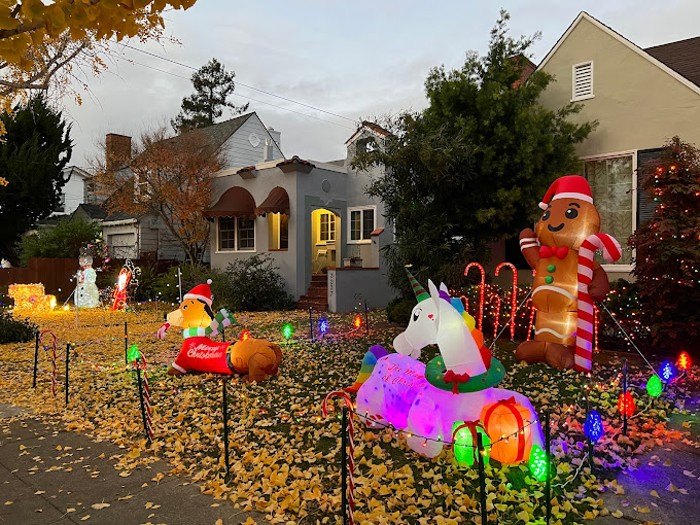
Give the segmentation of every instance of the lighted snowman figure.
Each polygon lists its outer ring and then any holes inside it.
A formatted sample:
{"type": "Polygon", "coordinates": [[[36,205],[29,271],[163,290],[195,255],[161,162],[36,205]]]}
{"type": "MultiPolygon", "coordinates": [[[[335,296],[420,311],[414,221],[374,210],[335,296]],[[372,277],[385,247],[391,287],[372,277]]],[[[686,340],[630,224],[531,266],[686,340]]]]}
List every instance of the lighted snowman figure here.
{"type": "Polygon", "coordinates": [[[78,281],[75,293],[75,302],[77,307],[82,308],[93,308],[98,306],[100,301],[99,292],[96,283],[97,272],[92,268],[93,260],[92,256],[88,255],[81,255],[79,258],[80,269],[77,276],[78,281]]]}

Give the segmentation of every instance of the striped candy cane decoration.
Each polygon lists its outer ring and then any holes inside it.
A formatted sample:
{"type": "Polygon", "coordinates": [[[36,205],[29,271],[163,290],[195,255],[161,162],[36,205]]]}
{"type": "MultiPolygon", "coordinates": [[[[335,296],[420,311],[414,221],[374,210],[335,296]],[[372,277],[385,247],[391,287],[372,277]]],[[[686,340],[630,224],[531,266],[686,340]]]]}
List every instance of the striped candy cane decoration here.
{"type": "Polygon", "coordinates": [[[354,456],[354,427],[353,412],[354,408],[350,395],[344,391],[334,391],[327,394],[322,405],[322,412],[325,418],[328,414],[328,402],[332,399],[337,397],[342,399],[348,410],[348,424],[347,428],[348,448],[348,467],[347,504],[348,524],[354,525],[354,512],[355,508],[354,491],[355,486],[354,481],[355,461],[354,456]]]}
{"type": "Polygon", "coordinates": [[[613,262],[619,260],[622,254],[619,242],[609,234],[599,233],[587,237],[579,249],[578,254],[578,303],[576,339],[576,346],[574,360],[574,369],[583,372],[590,372],[592,364],[592,346],[594,318],[594,303],[589,294],[589,288],[593,275],[593,260],[596,252],[601,249],[604,259],[608,262],[613,262]]]}
{"type": "Polygon", "coordinates": [[[52,365],[51,376],[51,390],[54,397],[56,396],[57,378],[57,337],[51,330],[43,330],[40,334],[40,342],[44,350],[47,351],[51,348],[51,361],[52,365]],[[51,337],[51,341],[47,344],[43,342],[45,336],[51,337]]]}

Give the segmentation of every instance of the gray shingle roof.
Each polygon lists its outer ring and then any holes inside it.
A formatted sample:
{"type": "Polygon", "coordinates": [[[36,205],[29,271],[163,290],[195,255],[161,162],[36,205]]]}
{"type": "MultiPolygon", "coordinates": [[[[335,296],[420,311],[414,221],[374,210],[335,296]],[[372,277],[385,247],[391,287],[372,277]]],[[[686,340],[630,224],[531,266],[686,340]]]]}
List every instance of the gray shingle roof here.
{"type": "Polygon", "coordinates": [[[696,85],[700,87],[700,36],[679,41],[664,44],[647,48],[643,50],[696,85]]]}

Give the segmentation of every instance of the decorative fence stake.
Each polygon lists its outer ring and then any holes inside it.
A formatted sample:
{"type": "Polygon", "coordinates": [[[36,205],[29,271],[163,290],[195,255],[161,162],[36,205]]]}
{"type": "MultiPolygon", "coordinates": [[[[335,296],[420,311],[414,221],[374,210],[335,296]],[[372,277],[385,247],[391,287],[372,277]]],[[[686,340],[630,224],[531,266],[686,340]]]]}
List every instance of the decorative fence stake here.
{"type": "Polygon", "coordinates": [[[140,407],[142,417],[142,421],[146,438],[148,445],[152,444],[151,443],[151,434],[148,422],[147,415],[147,410],[145,401],[144,396],[144,388],[141,371],[141,366],[138,358],[135,363],[139,393],[140,407]]]}
{"type": "Polygon", "coordinates": [[[343,524],[354,525],[354,511],[355,507],[354,492],[354,473],[355,469],[354,450],[354,434],[353,407],[352,400],[346,391],[333,391],[326,395],[322,404],[322,412],[324,417],[328,417],[328,401],[335,397],[340,397],[344,403],[342,414],[341,441],[341,496],[343,524]]]}
{"type": "Polygon", "coordinates": [[[486,492],[486,486],[484,464],[485,461],[484,456],[485,452],[484,451],[482,435],[480,432],[477,432],[477,447],[478,459],[477,463],[478,467],[479,483],[480,508],[481,516],[481,525],[487,525],[488,521],[487,511],[486,507],[487,503],[486,492]]]}
{"type": "MultiPolygon", "coordinates": [[[[628,372],[627,359],[625,359],[623,363],[622,372],[622,382],[623,398],[627,403],[627,390],[628,372]]],[[[623,411],[623,426],[622,431],[623,435],[627,436],[628,425],[627,414],[627,406],[623,411]]]]}
{"type": "Polygon", "coordinates": [[[546,481],[545,486],[546,524],[549,525],[551,518],[551,513],[552,509],[551,502],[551,483],[552,469],[551,442],[550,419],[550,415],[548,411],[544,415],[545,450],[547,460],[546,481]]]}
{"type": "Polygon", "coordinates": [[[229,444],[228,414],[227,387],[227,380],[224,376],[222,380],[222,402],[223,422],[224,444],[225,465],[226,471],[226,478],[228,478],[230,474],[229,444]]]}
{"type": "Polygon", "coordinates": [[[310,339],[313,343],[314,341],[314,331],[313,322],[312,307],[309,307],[309,329],[310,339]]]}
{"type": "Polygon", "coordinates": [[[65,376],[65,403],[67,407],[69,400],[69,371],[70,353],[71,343],[67,343],[66,348],[65,376]]]}
{"type": "Polygon", "coordinates": [[[124,348],[125,364],[128,364],[128,355],[127,357],[128,351],[128,328],[127,321],[125,321],[124,324],[124,348]]]}
{"type": "Polygon", "coordinates": [[[32,388],[36,388],[36,383],[38,367],[39,342],[40,338],[40,334],[37,329],[35,336],[35,349],[34,358],[33,375],[32,388]]]}
{"type": "Polygon", "coordinates": [[[365,322],[366,334],[369,335],[370,327],[369,329],[368,310],[368,305],[366,300],[364,300],[364,306],[365,322]]]}

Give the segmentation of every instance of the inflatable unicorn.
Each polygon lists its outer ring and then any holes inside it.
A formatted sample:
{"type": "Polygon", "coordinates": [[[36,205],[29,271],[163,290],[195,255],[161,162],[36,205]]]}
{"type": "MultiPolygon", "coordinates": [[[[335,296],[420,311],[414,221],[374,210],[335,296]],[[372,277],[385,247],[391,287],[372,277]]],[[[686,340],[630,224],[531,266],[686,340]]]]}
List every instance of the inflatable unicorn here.
{"type": "MultiPolygon", "coordinates": [[[[479,331],[474,329],[474,319],[466,313],[460,301],[451,298],[445,285],[441,284],[439,289],[428,280],[429,294],[407,270],[418,304],[413,308],[408,328],[394,339],[393,345],[398,353],[388,354],[381,346],[373,346],[365,356],[358,380],[347,390],[357,393],[357,411],[371,425],[373,421],[387,423],[406,432],[408,447],[427,457],[436,457],[446,445],[452,443],[452,430],[455,423],[465,421],[480,425],[491,413],[491,407],[507,403],[517,406],[524,416],[516,415],[521,421],[522,454],[517,461],[527,460],[532,445],[542,445],[542,434],[536,412],[527,398],[519,393],[494,387],[505,376],[505,369],[483,344],[483,337],[479,331]],[[426,365],[419,361],[421,349],[435,343],[441,353],[426,365]]],[[[503,435],[491,435],[494,431],[485,425],[492,442],[499,440],[503,435]]]]}

